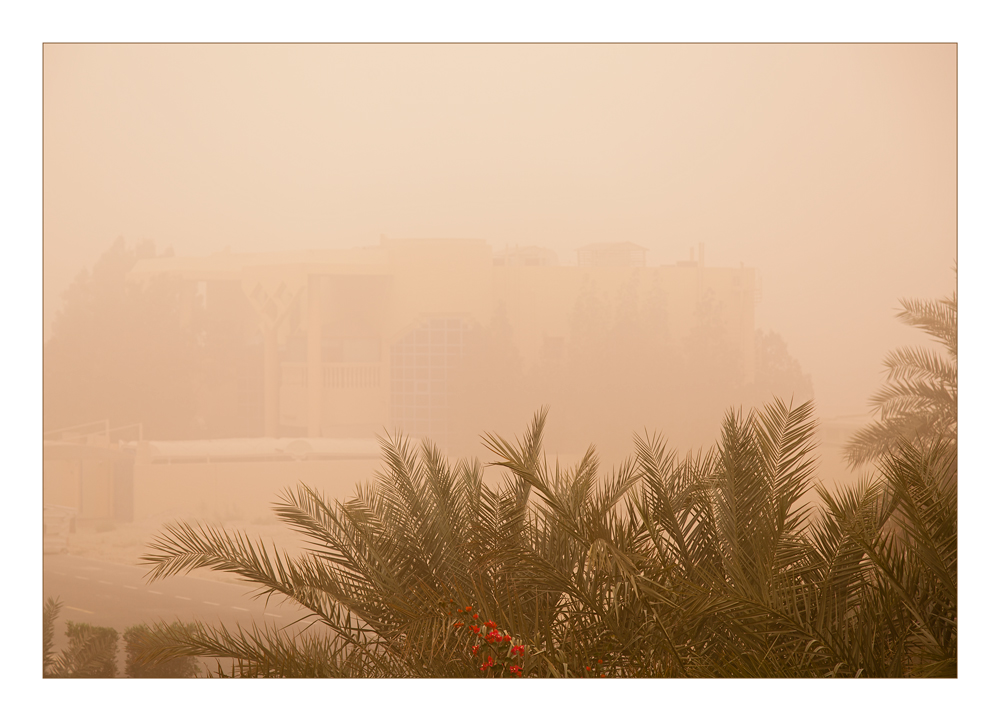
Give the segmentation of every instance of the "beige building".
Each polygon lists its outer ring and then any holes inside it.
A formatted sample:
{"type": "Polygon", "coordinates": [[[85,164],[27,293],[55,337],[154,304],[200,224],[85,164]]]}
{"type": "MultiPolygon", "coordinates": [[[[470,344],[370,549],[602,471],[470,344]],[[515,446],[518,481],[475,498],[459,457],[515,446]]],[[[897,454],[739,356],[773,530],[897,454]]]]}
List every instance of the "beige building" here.
{"type": "Polygon", "coordinates": [[[602,243],[579,249],[577,266],[559,266],[554,251],[537,247],[493,249],[483,240],[453,239],[383,240],[378,245],[350,249],[238,254],[228,252],[202,257],[159,257],[139,261],[131,273],[137,280],[168,272],[189,281],[191,308],[202,306],[207,320],[237,327],[258,354],[205,394],[204,413],[260,420],[235,430],[209,429],[208,436],[370,437],[384,428],[433,438],[447,447],[456,374],[477,332],[502,313],[524,364],[561,362],[580,299],[587,294],[616,298],[627,288],[642,297],[655,297],[669,321],[671,335],[680,339],[696,324],[698,304],[711,297],[738,350],[745,382],[753,382],[755,279],[753,268],[705,268],[703,251],[673,265],[646,266],[645,249],[632,243],[602,243]]]}
{"type": "Polygon", "coordinates": [[[555,251],[534,246],[494,249],[481,239],[382,240],[378,245],[351,249],[151,258],[138,261],[131,275],[141,283],[163,273],[183,279],[186,322],[205,331],[215,373],[200,391],[201,432],[189,441],[143,440],[140,429],[109,429],[106,424],[51,434],[45,442],[45,504],[75,509],[79,518],[128,520],[171,515],[266,517],[278,491],[302,481],[335,497],[345,497],[357,483],[371,478],[381,462],[375,434],[402,432],[415,438],[430,437],[448,452],[461,419],[456,408],[462,372],[467,372],[484,333],[500,319],[521,362],[527,369],[539,364],[560,373],[593,308],[612,308],[627,296],[665,321],[669,337],[680,344],[699,322],[699,307],[709,300],[737,355],[747,384],[753,381],[756,278],[753,268],[705,268],[703,251],[673,265],[646,266],[646,249],[632,243],[607,243],[580,248],[576,266],[560,266],[555,251]]]}

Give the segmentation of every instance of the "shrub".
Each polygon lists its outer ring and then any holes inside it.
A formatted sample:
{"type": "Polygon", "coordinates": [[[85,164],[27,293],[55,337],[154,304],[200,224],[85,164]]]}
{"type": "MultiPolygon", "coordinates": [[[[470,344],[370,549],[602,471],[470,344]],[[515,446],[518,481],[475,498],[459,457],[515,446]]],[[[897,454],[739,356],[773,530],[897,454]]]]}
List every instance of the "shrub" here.
{"type": "Polygon", "coordinates": [[[78,678],[112,678],[116,676],[117,668],[118,633],[114,628],[95,626],[84,623],[67,622],[66,634],[70,645],[57,656],[52,653],[55,621],[62,606],[61,602],[48,598],[43,609],[43,677],[78,678]]]}
{"type": "MultiPolygon", "coordinates": [[[[147,660],[141,653],[145,648],[145,636],[151,631],[147,623],[126,628],[123,635],[126,653],[125,675],[130,678],[193,678],[198,676],[199,667],[195,657],[184,656],[159,662],[147,660]]],[[[175,621],[169,628],[179,632],[193,632],[196,628],[196,624],[185,624],[175,621]]]]}
{"type": "Polygon", "coordinates": [[[117,669],[118,633],[114,628],[95,626],[85,623],[67,622],[66,634],[69,640],[70,678],[111,678],[116,676],[117,669]]]}

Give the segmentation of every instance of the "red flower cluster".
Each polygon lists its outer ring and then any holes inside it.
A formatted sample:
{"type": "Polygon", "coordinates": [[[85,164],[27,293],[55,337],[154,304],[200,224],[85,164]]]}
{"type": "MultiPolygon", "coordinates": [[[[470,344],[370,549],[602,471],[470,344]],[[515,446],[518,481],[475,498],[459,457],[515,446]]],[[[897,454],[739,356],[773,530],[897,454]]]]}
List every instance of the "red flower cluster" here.
{"type": "MultiPolygon", "coordinates": [[[[603,670],[604,659],[596,659],[596,665],[592,666],[588,665],[583,668],[587,672],[591,672],[595,673],[603,670]]],[[[607,673],[600,673],[600,678],[607,678],[607,673]]],[[[594,663],[593,661],[590,663],[594,663]]]]}
{"type": "MultiPolygon", "coordinates": [[[[513,640],[511,635],[503,633],[498,627],[497,623],[491,620],[480,621],[480,616],[479,612],[473,613],[472,606],[459,606],[455,605],[454,599],[449,599],[449,603],[453,604],[452,608],[460,615],[464,613],[470,614],[469,621],[457,620],[452,626],[457,629],[468,625],[469,632],[475,637],[475,644],[471,648],[471,656],[477,656],[483,642],[490,644],[497,644],[497,648],[492,652],[501,654],[498,661],[490,654],[478,669],[483,672],[495,666],[499,666],[501,672],[508,669],[513,676],[522,677],[524,666],[511,663],[525,656],[525,645],[511,645],[513,640]]],[[[442,599],[441,604],[448,605],[442,599]]]]}

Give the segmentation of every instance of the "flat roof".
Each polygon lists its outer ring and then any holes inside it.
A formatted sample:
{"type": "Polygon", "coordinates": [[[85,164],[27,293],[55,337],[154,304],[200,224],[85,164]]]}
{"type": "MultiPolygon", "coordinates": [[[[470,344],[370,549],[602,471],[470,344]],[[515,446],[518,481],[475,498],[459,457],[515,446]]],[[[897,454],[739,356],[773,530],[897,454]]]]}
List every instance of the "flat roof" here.
{"type": "Polygon", "coordinates": [[[148,441],[144,442],[149,451],[150,460],[155,463],[176,462],[200,462],[282,460],[339,460],[380,458],[381,446],[376,438],[228,438],[224,439],[161,441],[148,441]]]}

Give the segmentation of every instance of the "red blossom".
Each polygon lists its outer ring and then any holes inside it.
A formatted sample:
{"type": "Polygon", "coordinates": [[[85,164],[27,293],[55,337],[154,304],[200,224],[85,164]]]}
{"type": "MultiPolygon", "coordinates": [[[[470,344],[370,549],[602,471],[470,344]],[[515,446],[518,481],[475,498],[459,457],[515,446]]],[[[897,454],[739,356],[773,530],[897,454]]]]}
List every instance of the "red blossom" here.
{"type": "Polygon", "coordinates": [[[502,641],[507,642],[511,641],[511,636],[509,635],[505,635],[502,637],[502,641]]]}
{"type": "Polygon", "coordinates": [[[472,607],[470,606],[468,606],[464,608],[465,612],[468,612],[472,610],[472,607]]]}
{"type": "Polygon", "coordinates": [[[470,626],[469,628],[470,632],[477,633],[479,633],[480,629],[479,626],[470,626]]]}
{"type": "Polygon", "coordinates": [[[486,627],[491,629],[495,629],[497,628],[497,624],[490,620],[486,622],[486,627]]]}
{"type": "Polygon", "coordinates": [[[464,626],[464,623],[460,621],[458,621],[453,624],[453,627],[458,628],[464,626]]]}
{"type": "Polygon", "coordinates": [[[473,619],[478,619],[479,617],[478,613],[474,613],[476,614],[473,614],[473,619]]]}
{"type": "Polygon", "coordinates": [[[480,647],[478,644],[473,647],[472,652],[473,655],[477,654],[480,647]]]}

